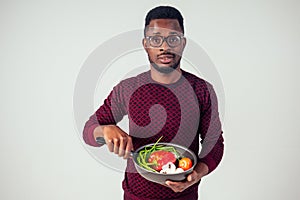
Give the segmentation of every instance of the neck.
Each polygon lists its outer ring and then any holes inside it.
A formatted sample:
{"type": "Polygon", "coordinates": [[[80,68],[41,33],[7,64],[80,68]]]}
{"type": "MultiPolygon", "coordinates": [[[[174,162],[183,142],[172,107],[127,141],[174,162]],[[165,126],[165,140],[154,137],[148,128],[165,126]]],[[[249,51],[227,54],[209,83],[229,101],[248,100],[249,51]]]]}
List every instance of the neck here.
{"type": "Polygon", "coordinates": [[[163,73],[160,72],[155,69],[151,66],[151,78],[155,81],[162,84],[171,84],[176,82],[180,79],[182,72],[180,69],[180,66],[179,66],[173,71],[167,74],[163,73]]]}

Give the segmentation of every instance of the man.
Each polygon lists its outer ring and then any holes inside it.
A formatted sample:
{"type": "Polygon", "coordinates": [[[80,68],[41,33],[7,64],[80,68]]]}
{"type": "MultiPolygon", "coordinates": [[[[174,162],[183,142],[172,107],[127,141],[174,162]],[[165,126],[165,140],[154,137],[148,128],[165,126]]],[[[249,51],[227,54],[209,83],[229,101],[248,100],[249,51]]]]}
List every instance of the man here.
{"type": "Polygon", "coordinates": [[[127,159],[127,167],[122,185],[124,190],[124,200],[175,199],[189,200],[198,199],[198,186],[202,177],[213,171],[218,165],[222,159],[224,146],[215,93],[211,85],[204,80],[181,69],[180,64],[182,54],[186,44],[186,39],[184,35],[183,17],[177,9],[167,6],[160,6],[151,10],[146,16],[144,34],[143,45],[148,55],[151,70],[122,81],[114,87],[104,103],[86,123],[83,133],[83,137],[86,143],[93,146],[100,146],[96,141],[96,137],[104,137],[109,151],[127,159]],[[155,142],[162,136],[162,142],[176,143],[187,147],[198,154],[200,141],[202,146],[197,165],[185,181],[179,182],[166,181],[163,186],[146,180],[136,172],[132,159],[128,159],[131,151],[143,145],[155,142]],[[129,135],[116,125],[126,114],[129,119],[129,135]]]}

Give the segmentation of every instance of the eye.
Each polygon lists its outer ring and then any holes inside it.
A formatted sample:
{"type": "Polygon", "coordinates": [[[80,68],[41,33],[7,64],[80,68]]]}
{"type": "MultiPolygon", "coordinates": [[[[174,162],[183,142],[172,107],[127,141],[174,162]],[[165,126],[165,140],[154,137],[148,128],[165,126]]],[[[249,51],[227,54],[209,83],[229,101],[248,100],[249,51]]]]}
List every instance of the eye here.
{"type": "Polygon", "coordinates": [[[150,38],[152,39],[150,39],[153,44],[160,44],[162,40],[160,37],[154,36],[152,37],[150,38]]]}
{"type": "Polygon", "coordinates": [[[169,36],[168,38],[168,42],[172,44],[176,44],[180,41],[180,37],[178,36],[169,36]]]}

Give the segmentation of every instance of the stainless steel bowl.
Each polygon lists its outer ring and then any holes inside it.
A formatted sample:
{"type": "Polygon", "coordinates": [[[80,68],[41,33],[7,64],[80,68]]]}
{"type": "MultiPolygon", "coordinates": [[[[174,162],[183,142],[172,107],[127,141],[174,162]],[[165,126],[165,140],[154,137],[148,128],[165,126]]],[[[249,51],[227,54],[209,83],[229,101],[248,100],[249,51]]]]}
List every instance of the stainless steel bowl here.
{"type": "Polygon", "coordinates": [[[192,167],[189,169],[183,172],[172,174],[164,174],[157,172],[153,172],[146,169],[140,166],[139,165],[137,161],[138,154],[140,150],[145,149],[145,147],[150,147],[154,145],[154,143],[139,147],[133,154],[133,158],[135,165],[136,168],[139,174],[146,179],[153,182],[157,183],[164,184],[166,180],[177,181],[181,181],[185,180],[188,175],[192,172],[197,163],[197,158],[195,154],[190,150],[180,145],[169,143],[157,143],[157,145],[164,145],[174,147],[178,152],[181,158],[182,157],[187,157],[191,159],[193,163],[192,167]]]}

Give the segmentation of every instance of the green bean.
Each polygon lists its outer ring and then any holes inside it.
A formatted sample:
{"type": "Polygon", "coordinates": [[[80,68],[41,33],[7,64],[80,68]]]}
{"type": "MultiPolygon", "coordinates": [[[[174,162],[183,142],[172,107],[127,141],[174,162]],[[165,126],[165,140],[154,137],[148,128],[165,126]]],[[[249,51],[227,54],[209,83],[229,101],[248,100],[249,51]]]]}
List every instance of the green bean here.
{"type": "Polygon", "coordinates": [[[152,163],[147,162],[147,160],[150,154],[156,151],[166,151],[174,153],[178,160],[179,156],[179,154],[175,148],[173,147],[160,144],[158,144],[159,142],[162,138],[162,136],[150,147],[146,147],[138,152],[139,153],[137,159],[138,165],[148,170],[154,172],[158,172],[154,169],[150,167],[158,164],[154,162],[152,163]]]}

